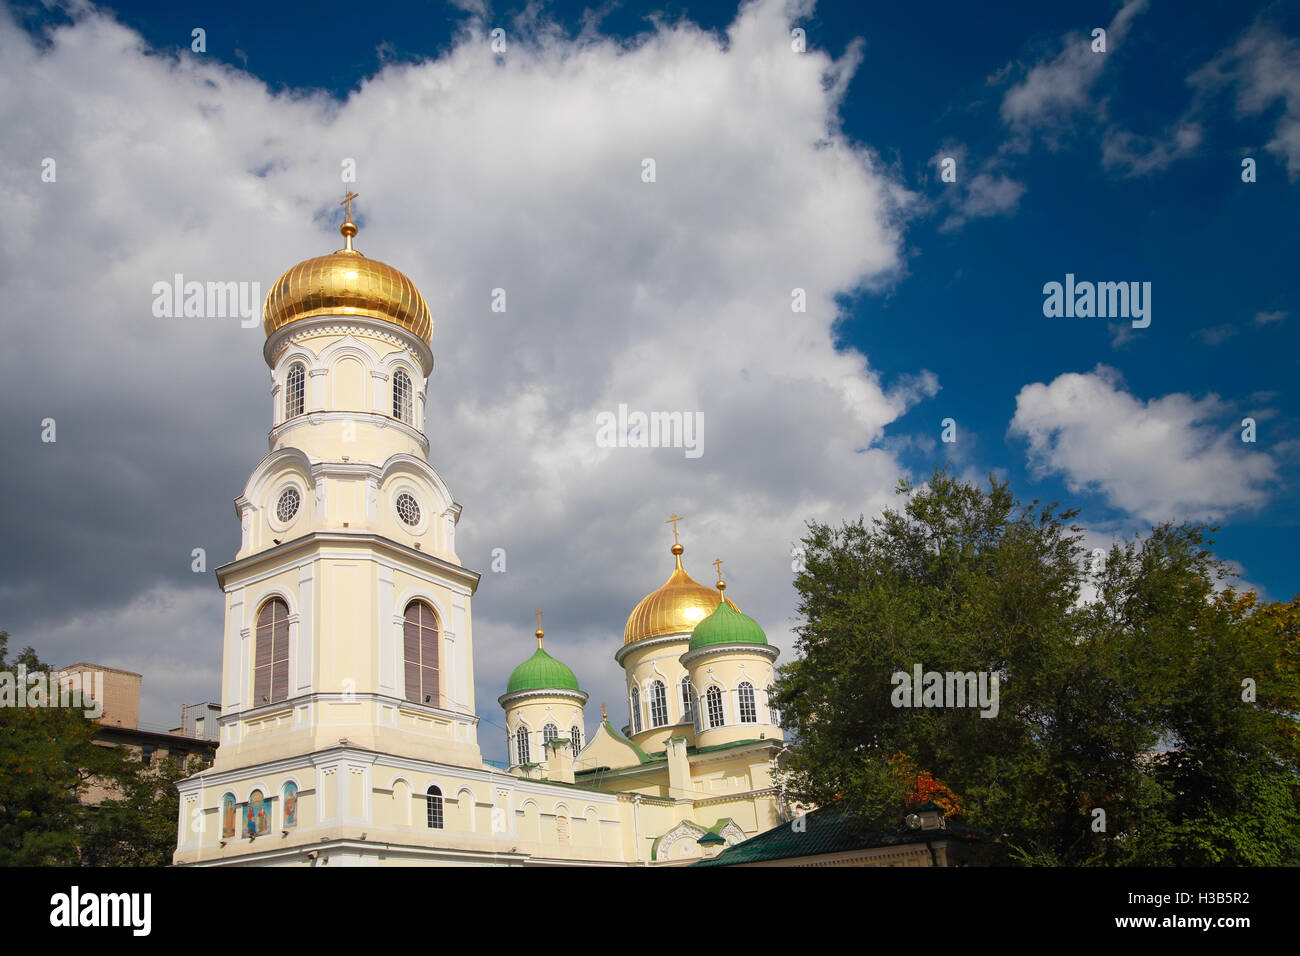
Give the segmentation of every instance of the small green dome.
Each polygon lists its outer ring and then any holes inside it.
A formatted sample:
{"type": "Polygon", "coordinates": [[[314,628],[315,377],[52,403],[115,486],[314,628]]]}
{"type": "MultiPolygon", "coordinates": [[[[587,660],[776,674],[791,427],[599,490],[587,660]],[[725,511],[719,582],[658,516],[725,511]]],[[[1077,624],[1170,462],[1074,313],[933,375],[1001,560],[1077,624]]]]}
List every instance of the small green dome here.
{"type": "Polygon", "coordinates": [[[533,655],[514,669],[508,681],[507,693],[538,689],[562,689],[574,691],[581,691],[578,682],[572,670],[564,664],[552,657],[539,647],[533,655]]]}
{"type": "Polygon", "coordinates": [[[725,600],[706,618],[694,628],[689,647],[690,652],[711,645],[741,644],[767,645],[767,641],[763,630],[752,618],[734,609],[725,600]]]}

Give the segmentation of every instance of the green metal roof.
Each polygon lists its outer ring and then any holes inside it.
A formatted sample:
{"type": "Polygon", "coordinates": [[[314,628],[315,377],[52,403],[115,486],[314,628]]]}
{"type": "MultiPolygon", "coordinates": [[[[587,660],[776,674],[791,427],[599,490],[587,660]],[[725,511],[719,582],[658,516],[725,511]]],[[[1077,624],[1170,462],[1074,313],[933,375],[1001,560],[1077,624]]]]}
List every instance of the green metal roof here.
{"type": "Polygon", "coordinates": [[[571,669],[539,648],[532,656],[513,670],[507,685],[507,693],[538,689],[562,689],[574,691],[581,691],[578,682],[571,669]]]}
{"type": "Polygon", "coordinates": [[[978,836],[979,832],[950,823],[947,829],[923,831],[901,828],[897,831],[882,833],[865,830],[857,819],[836,804],[812,811],[804,816],[802,830],[796,831],[791,820],[725,849],[714,858],[695,862],[692,866],[721,866],[760,862],[842,852],[933,840],[969,840],[978,836]]]}
{"type": "Polygon", "coordinates": [[[762,628],[750,617],[722,602],[710,615],[695,626],[689,646],[690,652],[711,645],[739,644],[767,645],[767,641],[762,628]]]}

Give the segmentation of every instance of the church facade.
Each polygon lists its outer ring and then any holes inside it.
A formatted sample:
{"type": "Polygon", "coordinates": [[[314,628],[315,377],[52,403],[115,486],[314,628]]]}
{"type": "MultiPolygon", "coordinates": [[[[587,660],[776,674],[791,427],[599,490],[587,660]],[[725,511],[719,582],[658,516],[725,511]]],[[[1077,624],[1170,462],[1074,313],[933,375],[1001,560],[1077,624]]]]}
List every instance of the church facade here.
{"type": "Polygon", "coordinates": [[[456,557],[455,534],[461,509],[431,464],[424,430],[426,382],[433,369],[432,318],[420,291],[404,274],[353,249],[356,225],[343,223],[344,249],[296,264],[272,286],[264,307],[265,359],[270,370],[272,409],[269,449],[235,502],[243,534],[236,558],[216,571],[225,599],[218,750],[212,766],[181,781],[176,865],[674,865],[707,859],[791,817],[772,778],[784,737],[768,698],[777,651],[718,585],[706,588],[686,574],[674,519],[671,576],[632,610],[614,658],[626,675],[629,722],[617,730],[605,712],[589,731],[586,696],[572,670],[546,650],[539,618],[536,652],[516,668],[498,702],[504,711],[510,759],[507,770],[485,763],[478,744],[471,603],[480,578],[456,557]]]}

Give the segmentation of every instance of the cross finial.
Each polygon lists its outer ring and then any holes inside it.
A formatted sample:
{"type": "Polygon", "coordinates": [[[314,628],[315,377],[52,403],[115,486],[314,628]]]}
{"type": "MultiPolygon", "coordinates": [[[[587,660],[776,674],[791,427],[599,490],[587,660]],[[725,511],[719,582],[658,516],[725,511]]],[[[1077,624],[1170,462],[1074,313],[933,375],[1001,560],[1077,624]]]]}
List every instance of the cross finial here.
{"type": "Polygon", "coordinates": [[[607,720],[607,706],[605,702],[602,702],[602,720],[607,720]]]}
{"type": "Polygon", "coordinates": [[[674,545],[678,544],[678,537],[677,522],[684,519],[675,513],[665,522],[673,525],[674,545]]]}
{"type": "Polygon", "coordinates": [[[349,191],[340,205],[347,205],[345,222],[340,226],[340,233],[345,237],[345,249],[340,251],[351,253],[355,252],[352,243],[353,238],[357,233],[356,224],[352,221],[351,202],[358,197],[357,193],[349,191]]]}
{"type": "Polygon", "coordinates": [[[718,558],[713,563],[717,572],[718,579],[721,580],[722,579],[721,570],[721,566],[723,563],[722,559],[718,558]]]}
{"type": "Polygon", "coordinates": [[[350,191],[348,191],[340,205],[346,205],[346,221],[352,221],[351,202],[359,197],[357,193],[350,191]]]}
{"type": "Polygon", "coordinates": [[[541,627],[542,610],[538,609],[536,612],[538,628],[540,629],[541,627]]]}
{"type": "Polygon", "coordinates": [[[538,642],[538,649],[541,650],[542,646],[542,641],[544,636],[544,632],[541,626],[542,611],[539,608],[536,612],[538,626],[535,632],[535,636],[538,642]]]}

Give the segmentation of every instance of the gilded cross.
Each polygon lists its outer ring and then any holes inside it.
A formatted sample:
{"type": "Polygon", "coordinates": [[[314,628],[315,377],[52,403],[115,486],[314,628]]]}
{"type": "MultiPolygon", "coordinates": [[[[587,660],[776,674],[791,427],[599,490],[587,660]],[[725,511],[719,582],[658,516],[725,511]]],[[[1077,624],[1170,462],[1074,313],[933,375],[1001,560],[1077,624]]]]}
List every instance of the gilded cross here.
{"type": "Polygon", "coordinates": [[[340,205],[346,205],[346,217],[347,221],[352,221],[351,202],[358,197],[357,193],[349,191],[340,205]]]}
{"type": "Polygon", "coordinates": [[[540,631],[541,625],[542,610],[538,609],[536,612],[538,628],[540,631]]]}
{"type": "Polygon", "coordinates": [[[678,537],[677,522],[684,519],[675,513],[664,523],[669,523],[673,525],[674,541],[674,545],[678,544],[678,537]]]}
{"type": "Polygon", "coordinates": [[[713,563],[717,572],[718,580],[722,580],[721,569],[722,561],[720,558],[715,560],[713,563]]]}

